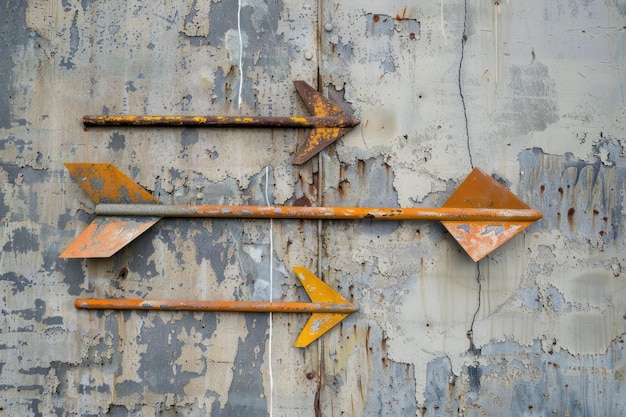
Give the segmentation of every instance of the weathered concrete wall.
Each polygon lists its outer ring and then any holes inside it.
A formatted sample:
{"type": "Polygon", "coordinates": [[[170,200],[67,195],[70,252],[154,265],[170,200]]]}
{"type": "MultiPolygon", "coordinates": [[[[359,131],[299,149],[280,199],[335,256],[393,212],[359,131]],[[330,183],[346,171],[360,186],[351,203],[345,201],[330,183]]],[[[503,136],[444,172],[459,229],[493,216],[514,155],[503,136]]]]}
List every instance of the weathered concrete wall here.
{"type": "Polygon", "coordinates": [[[626,329],[625,232],[626,4],[623,0],[519,1],[343,2],[291,0],[179,1],[7,0],[0,7],[0,212],[2,221],[0,347],[0,416],[239,416],[243,415],[610,416],[626,415],[626,329]],[[545,217],[477,264],[472,261],[440,224],[431,222],[212,220],[163,220],[110,259],[61,260],[58,254],[92,221],[94,205],[66,171],[63,162],[112,162],[165,203],[396,206],[440,206],[473,167],[482,167],[545,217]],[[78,311],[72,302],[79,297],[169,298],[263,300],[288,300],[308,299],[292,273],[292,266],[305,265],[361,308],[307,349],[291,347],[307,318],[303,315],[78,311]],[[290,162],[307,131],[294,129],[82,128],[84,114],[280,115],[307,114],[290,81],[305,79],[362,121],[358,127],[302,167],[290,162]]]}

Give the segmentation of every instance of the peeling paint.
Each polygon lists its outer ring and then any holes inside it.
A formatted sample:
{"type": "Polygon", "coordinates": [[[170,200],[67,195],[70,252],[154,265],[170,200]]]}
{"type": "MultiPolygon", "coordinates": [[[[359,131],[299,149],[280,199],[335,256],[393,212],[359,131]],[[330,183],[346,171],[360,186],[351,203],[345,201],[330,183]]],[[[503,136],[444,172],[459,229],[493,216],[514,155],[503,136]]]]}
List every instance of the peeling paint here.
{"type": "Polygon", "coordinates": [[[0,248],[0,389],[0,416],[80,416],[381,415],[453,416],[484,415],[621,415],[624,408],[626,310],[624,208],[624,8],[619,1],[519,2],[425,2],[414,4],[368,0],[356,4],[300,1],[182,2],[109,1],[25,0],[4,3],[0,17],[0,248]],[[114,162],[164,204],[202,204],[407,207],[439,207],[474,166],[482,167],[545,217],[475,265],[439,223],[399,222],[284,220],[270,225],[264,220],[164,220],[111,259],[59,259],[59,252],[93,220],[94,204],[70,179],[63,162],[114,162]],[[79,297],[265,300],[271,292],[276,299],[307,300],[291,271],[294,265],[304,265],[360,308],[308,349],[292,349],[291,342],[307,320],[304,315],[209,314],[174,312],[77,312],[72,302],[79,297]],[[304,79],[362,123],[305,165],[290,164],[307,131],[279,129],[85,129],[80,120],[86,114],[218,114],[227,116],[308,114],[291,84],[304,79]]]}

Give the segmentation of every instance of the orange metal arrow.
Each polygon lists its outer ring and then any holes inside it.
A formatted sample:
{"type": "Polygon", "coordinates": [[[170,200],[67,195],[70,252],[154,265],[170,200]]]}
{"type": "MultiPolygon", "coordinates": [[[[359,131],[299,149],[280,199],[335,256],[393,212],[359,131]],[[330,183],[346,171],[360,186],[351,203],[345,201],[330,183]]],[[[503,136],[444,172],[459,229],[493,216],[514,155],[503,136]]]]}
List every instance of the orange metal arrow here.
{"type": "Polygon", "coordinates": [[[266,116],[235,116],[137,116],[125,115],[111,116],[107,115],[83,116],[83,125],[88,126],[158,126],[181,127],[185,126],[208,127],[261,127],[284,128],[288,127],[303,128],[313,128],[306,141],[293,160],[293,164],[303,164],[322,150],[359,124],[359,120],[348,115],[341,109],[322,96],[306,82],[298,80],[294,82],[295,87],[306,106],[314,116],[306,117],[288,116],[284,117],[266,116]]]}
{"type": "Polygon", "coordinates": [[[66,164],[68,170],[96,203],[96,218],[66,249],[59,257],[66,258],[86,258],[109,257],[133,240],[163,217],[261,218],[302,219],[327,219],[416,220],[436,220],[441,222],[471,257],[477,261],[542,217],[541,213],[531,208],[496,181],[478,168],[474,169],[441,208],[383,208],[252,206],[184,206],[160,205],[158,200],[111,164],[82,163],[78,164],[66,164]]]}
{"type": "Polygon", "coordinates": [[[174,300],[107,299],[79,299],[75,301],[75,307],[81,309],[146,310],[181,311],[230,312],[246,312],[261,313],[265,312],[288,313],[313,313],[294,344],[295,347],[305,347],[321,336],[346,317],[359,309],[322,281],[305,267],[298,266],[293,269],[313,302],[258,302],[224,301],[174,300]]]}

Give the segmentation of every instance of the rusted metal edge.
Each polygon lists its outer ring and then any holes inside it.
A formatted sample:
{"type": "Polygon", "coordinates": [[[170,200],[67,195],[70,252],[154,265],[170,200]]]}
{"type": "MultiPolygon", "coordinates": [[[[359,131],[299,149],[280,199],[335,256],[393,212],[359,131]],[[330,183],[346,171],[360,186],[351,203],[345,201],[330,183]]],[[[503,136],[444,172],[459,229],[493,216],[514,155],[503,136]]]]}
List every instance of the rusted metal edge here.
{"type": "Polygon", "coordinates": [[[293,82],[299,95],[313,116],[220,116],[150,115],[89,115],[83,116],[83,124],[87,127],[123,126],[142,127],[225,127],[290,128],[313,128],[304,142],[298,149],[292,162],[299,165],[305,163],[361,122],[344,112],[341,108],[332,103],[304,81],[297,80],[293,82]]]}
{"type": "Polygon", "coordinates": [[[242,206],[220,205],[192,205],[122,204],[107,203],[96,205],[95,214],[102,216],[127,216],[217,218],[263,218],[284,219],[288,218],[299,219],[340,219],[415,220],[464,221],[468,222],[499,221],[504,222],[535,221],[541,219],[542,215],[539,211],[532,209],[464,208],[445,207],[441,208],[415,208],[329,207],[293,206],[242,206]]]}
{"type": "Polygon", "coordinates": [[[117,126],[148,127],[214,127],[289,128],[307,128],[316,127],[323,128],[338,127],[343,128],[356,126],[360,121],[341,113],[324,116],[250,116],[246,117],[230,116],[177,116],[169,115],[153,116],[119,115],[114,116],[104,115],[89,115],[83,116],[83,125],[91,127],[117,126]]]}

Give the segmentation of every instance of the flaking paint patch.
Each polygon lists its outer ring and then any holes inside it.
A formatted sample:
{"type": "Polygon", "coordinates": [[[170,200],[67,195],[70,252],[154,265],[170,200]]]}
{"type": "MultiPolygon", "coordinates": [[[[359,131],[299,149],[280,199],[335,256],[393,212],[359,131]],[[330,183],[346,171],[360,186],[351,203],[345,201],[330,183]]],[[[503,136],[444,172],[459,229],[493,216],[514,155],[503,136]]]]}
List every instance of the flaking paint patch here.
{"type": "Polygon", "coordinates": [[[594,147],[595,151],[591,162],[578,158],[572,154],[558,155],[545,154],[538,148],[522,152],[519,157],[528,175],[524,175],[522,187],[529,190],[528,203],[544,212],[543,226],[552,229],[557,229],[565,236],[571,239],[585,239],[592,247],[603,248],[611,246],[611,242],[619,241],[623,234],[623,228],[620,222],[623,193],[625,188],[626,164],[622,147],[615,148],[615,141],[610,138],[598,138],[594,147]],[[608,148],[610,152],[601,152],[608,148]]]}
{"type": "Polygon", "coordinates": [[[235,359],[236,367],[233,373],[233,378],[229,388],[228,400],[224,406],[223,411],[226,415],[256,415],[260,416],[269,415],[267,399],[263,383],[263,361],[266,344],[267,315],[244,313],[245,320],[248,331],[247,337],[240,339],[235,359]]]}
{"type": "Polygon", "coordinates": [[[121,252],[128,252],[132,249],[132,255],[128,261],[129,269],[137,271],[144,280],[149,280],[159,276],[155,260],[151,259],[155,253],[155,245],[154,241],[161,231],[157,228],[153,226],[132,242],[130,247],[123,248],[121,252]]]}
{"type": "MultiPolygon", "coordinates": [[[[283,3],[279,1],[269,5],[264,2],[242,2],[240,11],[237,2],[219,2],[211,4],[208,41],[213,45],[219,45],[228,51],[229,62],[220,68],[223,77],[230,79],[227,83],[228,91],[214,91],[220,101],[222,97],[233,104],[238,102],[239,83],[243,81],[245,86],[252,85],[251,79],[257,78],[252,74],[267,73],[276,81],[283,81],[288,77],[289,69],[288,49],[285,45],[284,35],[278,32],[278,24],[283,7],[283,3]],[[244,73],[244,79],[240,81],[238,74],[240,62],[244,73]],[[240,36],[243,44],[243,56],[240,57],[240,36]],[[240,19],[242,30],[238,31],[237,19],[240,19]],[[270,37],[262,36],[265,32],[275,34],[270,37]],[[259,51],[253,55],[245,51],[259,51]]],[[[242,95],[243,103],[238,107],[242,109],[249,108],[255,108],[254,88],[242,88],[242,95]]],[[[214,84],[224,85],[218,78],[214,84]]]]}
{"type": "Polygon", "coordinates": [[[604,355],[574,356],[564,351],[549,353],[543,350],[540,341],[535,341],[531,346],[525,347],[510,341],[492,342],[483,347],[480,362],[473,365],[481,384],[475,386],[478,390],[472,394],[472,377],[468,367],[458,374],[453,373],[447,357],[439,357],[428,364],[429,385],[425,392],[425,399],[422,415],[429,417],[444,415],[457,415],[459,409],[466,415],[482,414],[495,415],[501,413],[503,407],[510,407],[511,415],[589,415],[599,408],[609,409],[609,415],[618,412],[619,406],[612,402],[601,405],[598,395],[608,387],[611,396],[620,395],[624,388],[620,381],[624,363],[623,340],[618,338],[604,355]],[[502,384],[502,375],[506,375],[506,384],[502,384]]]}
{"type": "MultiPolygon", "coordinates": [[[[508,338],[524,345],[531,345],[536,335],[542,335],[548,340],[552,340],[550,350],[565,349],[574,354],[603,354],[614,339],[624,333],[623,311],[613,303],[626,297],[626,285],[619,275],[613,273],[615,264],[621,264],[623,256],[618,248],[623,245],[624,236],[622,224],[615,220],[621,217],[624,182],[624,159],[621,152],[595,152],[597,160],[588,162],[571,155],[548,155],[535,148],[520,154],[523,170],[518,194],[544,214],[543,220],[530,227],[527,240],[529,268],[519,271],[521,288],[537,285],[535,310],[520,312],[516,307],[516,298],[502,298],[494,305],[490,299],[497,293],[489,294],[483,303],[473,334],[477,345],[508,338]],[[595,328],[603,337],[582,338],[573,336],[590,331],[595,328]],[[509,329],[514,322],[525,330],[513,332],[509,329]],[[596,260],[591,264],[586,263],[589,257],[596,260]]],[[[615,141],[605,138],[597,141],[596,150],[604,149],[615,141]]]]}
{"type": "MultiPolygon", "coordinates": [[[[49,176],[32,168],[41,153],[44,162],[52,152],[56,158],[107,158],[107,134],[82,131],[78,123],[84,107],[119,113],[121,89],[130,81],[136,90],[128,96],[129,108],[150,113],[155,110],[224,110],[220,99],[227,77],[217,78],[213,84],[213,72],[229,67],[222,45],[199,38],[196,44],[179,36],[188,4],[108,3],[106,9],[95,2],[8,2],[7,14],[0,19],[17,17],[0,29],[11,28],[8,65],[18,64],[1,73],[9,89],[19,84],[23,97],[18,97],[20,115],[8,115],[24,118],[24,132],[7,132],[18,135],[14,145],[12,140],[1,141],[6,162],[19,160],[20,167],[2,171],[4,202],[11,209],[4,219],[43,234],[39,250],[47,253],[34,257],[32,251],[13,259],[3,253],[3,265],[16,274],[1,282],[6,286],[6,300],[20,304],[15,310],[27,310],[27,300],[46,300],[46,312],[41,323],[16,323],[24,332],[17,334],[3,331],[3,343],[15,347],[2,350],[20,361],[3,361],[2,377],[13,382],[2,401],[5,415],[221,415],[216,399],[228,393],[236,345],[230,345],[222,336],[246,334],[238,321],[222,318],[223,326],[206,347],[216,374],[226,376],[221,384],[201,391],[201,376],[189,377],[184,394],[207,397],[216,404],[213,408],[168,394],[143,399],[141,381],[121,400],[125,405],[110,404],[112,395],[104,395],[105,383],[100,380],[109,377],[108,385],[115,388],[115,379],[127,376],[115,368],[118,360],[112,352],[124,351],[125,367],[132,368],[137,352],[145,347],[135,345],[143,321],[150,322],[156,314],[119,314],[129,327],[112,343],[106,330],[106,342],[86,354],[83,362],[76,346],[86,347],[101,332],[104,314],[117,324],[117,314],[90,313],[88,319],[72,310],[71,297],[83,287],[85,292],[110,293],[116,297],[162,291],[195,293],[195,272],[207,270],[198,287],[215,282],[206,257],[196,269],[195,253],[211,248],[196,248],[193,239],[187,239],[196,228],[211,228],[210,222],[163,222],[147,257],[134,264],[125,283],[110,279],[134,253],[135,247],[109,260],[54,263],[54,248],[59,246],[52,227],[45,231],[46,212],[65,213],[51,222],[67,240],[89,219],[91,207],[70,187],[45,198],[44,192],[65,187],[49,181],[49,176]],[[76,23],[79,47],[71,61],[77,66],[86,62],[84,75],[100,81],[90,84],[81,74],[58,67],[62,56],[68,57],[76,8],[83,6],[76,23]],[[30,16],[39,4],[40,18],[32,30],[32,44],[25,41],[21,15],[11,14],[28,3],[30,16]],[[63,338],[71,342],[51,345],[58,317],[65,317],[63,338]],[[48,381],[60,380],[56,387],[29,378],[38,378],[52,356],[57,362],[52,364],[48,381]],[[144,280],[141,274],[153,261],[159,277],[144,280]],[[87,98],[64,87],[86,86],[93,89],[87,98]],[[31,200],[31,190],[17,190],[32,182],[38,195],[31,200]],[[200,100],[195,91],[202,90],[207,100],[200,100]],[[194,100],[179,99],[194,91],[194,100]],[[216,108],[200,107],[212,101],[216,108]],[[27,361],[40,361],[29,369],[27,361]],[[21,286],[16,298],[10,292],[21,286]],[[91,384],[99,389],[86,391],[91,384]],[[72,73],[71,80],[62,75],[72,73]]],[[[393,359],[401,357],[395,345],[398,335],[391,331],[383,336],[378,325],[400,326],[390,314],[407,287],[432,287],[437,277],[441,291],[424,291],[423,296],[457,306],[469,315],[477,310],[458,298],[476,296],[473,271],[454,266],[466,259],[457,255],[454,243],[438,225],[408,224],[388,228],[373,227],[371,224],[323,225],[327,240],[320,242],[311,221],[283,226],[280,256],[292,263],[315,265],[319,253],[324,251],[324,269],[339,280],[349,277],[350,293],[363,301],[363,311],[355,318],[356,330],[347,325],[328,335],[328,396],[321,392],[323,414],[355,414],[350,408],[350,401],[358,412],[359,405],[367,404],[367,415],[416,415],[414,392],[422,386],[423,369],[393,359]],[[469,274],[469,286],[445,285],[469,274]],[[365,322],[380,330],[372,331],[366,344],[365,322]],[[447,291],[456,290],[456,298],[446,298],[447,291]]],[[[340,58],[329,57],[331,45],[325,41],[319,54],[323,64],[322,78],[345,90],[346,100],[352,102],[360,115],[371,115],[383,108],[395,111],[394,134],[378,131],[378,139],[356,131],[336,146],[342,161],[383,157],[394,174],[395,196],[392,192],[391,203],[412,205],[424,199],[427,204],[438,205],[452,184],[466,173],[464,131],[459,127],[456,69],[462,24],[462,4],[425,3],[415,8],[428,35],[408,45],[394,42],[392,34],[386,69],[393,63],[396,73],[383,72],[372,48],[381,44],[358,30],[365,27],[363,17],[382,5],[368,0],[356,12],[341,5],[325,10],[324,19],[332,19],[333,31],[322,33],[324,39],[337,39],[335,51],[340,58]],[[439,12],[445,19],[446,43],[439,39],[439,12]]],[[[531,318],[547,327],[564,325],[559,317],[574,309],[580,312],[582,319],[599,314],[599,320],[615,321],[623,312],[611,311],[607,304],[625,304],[618,288],[607,284],[619,282],[626,263],[617,248],[623,247],[621,213],[613,215],[610,230],[616,232],[605,241],[598,223],[590,225],[584,211],[592,206],[568,206],[561,223],[551,217],[480,264],[487,295],[478,319],[488,325],[502,315],[512,314],[505,327],[514,337],[532,337],[538,331],[520,328],[519,313],[540,315],[531,318]],[[507,310],[506,299],[514,294],[511,303],[525,303],[521,313],[518,304],[507,310]],[[575,283],[564,280],[592,268],[575,283]],[[557,304],[547,301],[561,294],[557,304]],[[585,231],[577,238],[577,227],[585,231]]],[[[508,139],[490,129],[490,116],[476,118],[473,144],[483,142],[482,155],[495,171],[506,170],[514,176],[528,161],[514,161],[521,143],[546,143],[583,150],[574,156],[592,167],[585,170],[569,165],[563,185],[574,187],[584,197],[591,188],[596,196],[593,201],[612,194],[621,206],[620,192],[607,186],[615,183],[610,175],[622,176],[620,161],[613,174],[604,170],[603,187],[588,184],[598,184],[594,163],[584,153],[596,154],[589,142],[592,141],[593,132],[580,144],[582,136],[568,135],[570,129],[587,129],[590,122],[593,126],[616,126],[612,114],[598,109],[620,106],[615,97],[596,90],[600,84],[618,92],[604,66],[619,70],[619,61],[600,57],[601,65],[571,57],[581,45],[554,48],[554,45],[581,40],[578,29],[559,32],[577,9],[577,23],[598,41],[589,44],[619,46],[618,29],[599,28],[603,21],[619,22],[619,9],[615,2],[594,5],[593,17],[583,13],[591,3],[586,0],[566,4],[561,13],[533,29],[508,27],[511,56],[503,54],[498,57],[523,67],[530,61],[530,41],[540,60],[550,52],[549,76],[557,81],[559,114],[567,101],[581,107],[576,120],[561,118],[543,130],[508,139]],[[576,74],[576,64],[590,65],[588,73],[576,74]],[[583,76],[603,82],[580,82],[583,76]],[[605,20],[604,8],[609,7],[611,16],[605,20]],[[560,81],[565,73],[574,75],[566,81],[560,81]],[[517,58],[514,49],[524,50],[517,58]]],[[[553,405],[570,413],[618,415],[623,383],[607,384],[612,369],[606,358],[624,358],[615,348],[605,356],[562,355],[571,341],[559,339],[554,346],[551,333],[531,348],[513,341],[508,346],[487,340],[491,336],[487,328],[475,328],[476,341],[484,335],[481,360],[491,369],[482,369],[475,387],[480,387],[477,407],[465,403],[466,413],[501,413],[503,407],[511,406],[511,415],[533,413],[551,414],[553,405]],[[586,408],[562,408],[562,403],[580,398],[579,392],[589,393],[581,402],[586,408]],[[510,356],[488,359],[489,351],[508,351],[510,356]],[[582,364],[567,377],[562,369],[582,364]],[[559,385],[565,379],[576,389],[559,385]],[[532,354],[542,359],[532,366],[532,354]],[[583,369],[577,382],[575,372],[583,369]]],[[[200,134],[199,142],[188,141],[189,150],[181,151],[179,141],[170,140],[179,133],[132,133],[118,162],[143,175],[146,185],[155,179],[144,173],[157,161],[175,169],[172,174],[162,170],[164,199],[190,198],[200,195],[240,202],[239,186],[247,188],[248,179],[269,163],[275,164],[283,201],[290,199],[289,185],[304,177],[312,189],[318,185],[309,168],[296,172],[284,162],[295,142],[281,135],[262,137],[259,132],[246,133],[259,138],[254,159],[246,156],[247,145],[239,145],[239,137],[200,134]],[[232,181],[234,189],[223,188],[224,198],[210,181],[232,181]],[[206,174],[189,176],[190,167],[206,174]],[[219,154],[218,162],[206,156],[219,154]],[[180,189],[188,194],[174,195],[180,189]]],[[[468,329],[453,319],[449,320],[432,304],[413,319],[414,340],[406,344],[406,351],[432,347],[443,337],[448,344],[435,347],[433,370],[441,381],[438,383],[437,404],[426,411],[426,415],[454,415],[460,408],[455,406],[470,389],[466,367],[476,365],[447,351],[467,347],[464,332],[468,329]],[[456,381],[445,398],[446,377],[456,381]]],[[[314,50],[316,20],[309,4],[286,4],[282,11],[285,17],[279,24],[286,33],[283,43],[289,59],[278,56],[276,65],[290,74],[315,74],[315,59],[303,65],[303,51],[314,50]]],[[[298,379],[299,365],[316,369],[315,355],[299,354],[298,359],[288,363],[292,351],[286,348],[280,357],[288,370],[279,403],[286,415],[310,412],[314,391],[304,378],[298,379]]],[[[248,80],[255,80],[253,110],[265,115],[263,109],[277,112],[290,87],[271,78],[272,68],[261,70],[246,63],[248,80]]],[[[389,187],[387,180],[377,176],[358,183],[353,177],[337,174],[337,178],[354,182],[339,187],[347,192],[335,198],[377,201],[379,187],[389,187]]],[[[477,26],[468,28],[467,34],[488,33],[488,48],[466,55],[464,68],[477,69],[465,82],[484,85],[493,71],[477,81],[491,57],[488,49],[493,45],[493,32],[477,26]]],[[[258,38],[261,43],[272,33],[271,26],[260,31],[259,23],[268,7],[254,7],[244,2],[244,29],[250,34],[249,45],[258,38]]],[[[243,248],[233,248],[226,256],[234,265],[226,265],[224,287],[232,295],[247,298],[250,286],[242,286],[236,253],[243,248]]],[[[245,222],[245,245],[261,244],[253,239],[267,239],[266,222],[245,222]]],[[[476,94],[477,114],[488,104],[503,105],[500,99],[512,91],[506,84],[499,84],[499,94],[476,94]]],[[[531,7],[502,3],[503,16],[508,8],[518,7],[527,19],[509,19],[506,22],[540,21],[531,7]]],[[[620,147],[604,147],[597,154],[601,163],[610,167],[620,147]]],[[[603,331],[602,323],[574,331],[595,336],[603,331]]],[[[219,237],[225,246],[235,247],[239,239],[219,237]]],[[[519,189],[525,201],[534,191],[523,185],[519,189]]],[[[251,51],[252,60],[263,62],[263,52],[251,51]]],[[[333,165],[334,153],[324,156],[323,166],[333,165]]],[[[231,19],[235,15],[210,14],[212,19],[231,19]]],[[[476,24],[476,9],[470,8],[469,23],[476,24]]],[[[386,4],[384,12],[393,17],[397,10],[386,4]]],[[[226,2],[211,3],[210,6],[233,8],[226,2]]],[[[545,125],[546,119],[530,121],[534,127],[545,125]]],[[[58,173],[61,161],[48,161],[58,173]]],[[[368,126],[390,126],[389,119],[368,126]]],[[[180,366],[190,366],[184,362],[184,352],[177,358],[180,366]]],[[[294,333],[287,324],[283,326],[286,337],[294,333]]],[[[213,34],[223,37],[225,24],[213,34]]],[[[561,184],[559,176],[554,183],[543,183],[548,191],[551,184],[561,184]]],[[[545,157],[544,163],[548,165],[559,160],[545,157]]],[[[195,357],[203,347],[193,345],[195,357]]],[[[533,198],[533,203],[554,201],[533,198]]],[[[318,186],[327,187],[329,176],[318,186]]],[[[423,301],[411,294],[415,304],[423,301]]],[[[284,285],[295,294],[294,285],[284,285]]],[[[213,295],[208,285],[204,294],[213,295]]],[[[548,210],[552,216],[559,208],[548,210]]]]}
{"type": "Polygon", "coordinates": [[[181,133],[181,146],[186,147],[188,147],[197,143],[198,143],[199,139],[199,134],[197,129],[184,129],[181,133]]]}
{"type": "Polygon", "coordinates": [[[497,121],[501,123],[504,136],[515,136],[524,134],[534,131],[542,131],[559,120],[557,105],[558,101],[556,84],[550,74],[548,66],[535,60],[528,66],[511,66],[509,80],[509,89],[511,96],[504,101],[502,112],[497,121]]]}
{"type": "Polygon", "coordinates": [[[39,241],[37,236],[30,230],[25,227],[21,227],[13,231],[11,239],[4,245],[2,250],[5,252],[12,252],[24,254],[30,252],[37,252],[39,249],[39,241]]]}
{"type": "Polygon", "coordinates": [[[0,42],[0,55],[4,57],[0,62],[0,127],[7,129],[12,128],[13,108],[12,104],[14,96],[17,92],[15,87],[13,71],[15,67],[15,60],[18,57],[13,55],[20,48],[25,48],[29,41],[29,38],[25,20],[27,1],[14,2],[7,3],[2,17],[1,33],[3,39],[11,38],[11,43],[5,42],[0,42]]]}
{"type": "Polygon", "coordinates": [[[73,61],[78,50],[80,41],[79,32],[77,26],[78,14],[78,10],[76,10],[69,30],[70,35],[69,40],[69,47],[68,56],[61,57],[61,61],[59,65],[69,70],[75,69],[75,65],[73,61]]]}
{"type": "Polygon", "coordinates": [[[114,151],[119,151],[124,149],[125,147],[125,143],[126,139],[125,135],[121,134],[117,132],[113,132],[115,133],[111,134],[110,139],[108,144],[108,148],[114,151]]]}
{"type": "Polygon", "coordinates": [[[184,314],[168,322],[162,321],[162,315],[156,316],[153,321],[154,326],[143,327],[138,344],[146,346],[146,350],[142,353],[138,370],[138,375],[143,384],[142,392],[148,391],[154,394],[173,394],[177,396],[184,397],[183,387],[188,384],[191,378],[202,372],[202,368],[188,369],[176,358],[181,358],[185,346],[184,342],[185,338],[181,336],[181,332],[187,333],[186,328],[200,328],[204,324],[215,322],[214,315],[211,321],[211,315],[203,315],[203,321],[196,318],[191,314],[184,314]]]}
{"type": "Polygon", "coordinates": [[[189,4],[188,14],[185,17],[183,32],[186,35],[192,37],[209,37],[210,25],[209,18],[210,14],[211,2],[204,2],[195,0],[189,4]]]}
{"type": "MultiPolygon", "coordinates": [[[[589,415],[601,408],[607,409],[607,415],[619,414],[619,406],[612,402],[602,404],[600,392],[608,389],[612,396],[623,395],[624,384],[612,383],[616,373],[624,364],[624,351],[623,338],[619,337],[609,345],[607,351],[601,354],[576,356],[566,351],[550,353],[543,350],[539,341],[535,341],[530,347],[523,347],[509,341],[490,344],[481,357],[481,368],[483,369],[482,390],[492,390],[512,405],[512,414],[535,413],[546,415],[552,413],[563,415],[589,415]],[[510,375],[511,379],[510,390],[505,391],[497,387],[499,376],[503,374],[510,375]]],[[[497,404],[488,402],[487,396],[481,396],[478,402],[481,408],[490,413],[497,412],[497,404]]]]}
{"type": "Polygon", "coordinates": [[[7,272],[0,275],[0,281],[5,281],[11,285],[12,289],[11,291],[13,295],[23,292],[26,288],[32,286],[33,282],[22,275],[19,275],[14,272],[7,272]]]}

